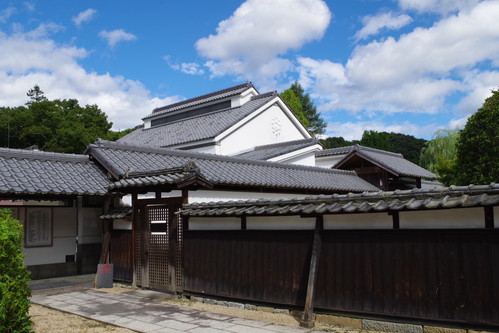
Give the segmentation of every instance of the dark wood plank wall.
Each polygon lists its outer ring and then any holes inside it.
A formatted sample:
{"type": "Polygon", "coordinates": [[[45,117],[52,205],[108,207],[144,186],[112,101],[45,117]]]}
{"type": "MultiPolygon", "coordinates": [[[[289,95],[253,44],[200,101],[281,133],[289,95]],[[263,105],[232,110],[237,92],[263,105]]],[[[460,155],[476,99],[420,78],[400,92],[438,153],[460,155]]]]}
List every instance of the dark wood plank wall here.
{"type": "Polygon", "coordinates": [[[132,282],[133,274],[133,263],[132,250],[133,246],[132,237],[132,230],[114,230],[111,232],[110,253],[110,262],[114,264],[114,279],[123,281],[132,282]]]}
{"type": "MultiPolygon", "coordinates": [[[[433,230],[333,231],[323,231],[322,251],[319,264],[315,308],[324,310],[472,324],[499,327],[499,230],[433,230]]],[[[246,231],[189,231],[185,232],[184,263],[184,286],[186,291],[239,299],[290,305],[303,307],[304,303],[310,258],[313,231],[246,231]]]]}
{"type": "Polygon", "coordinates": [[[313,231],[186,231],[184,239],[184,290],[192,292],[264,302],[268,302],[284,304],[303,304],[305,299],[313,231]]]}

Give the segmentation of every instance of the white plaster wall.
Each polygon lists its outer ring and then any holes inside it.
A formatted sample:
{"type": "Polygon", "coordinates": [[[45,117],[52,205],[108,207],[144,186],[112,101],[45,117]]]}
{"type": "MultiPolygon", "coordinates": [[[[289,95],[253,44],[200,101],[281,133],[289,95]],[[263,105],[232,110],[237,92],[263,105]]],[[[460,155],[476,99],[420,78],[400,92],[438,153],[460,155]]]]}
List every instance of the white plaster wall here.
{"type": "Polygon", "coordinates": [[[254,192],[243,192],[221,191],[213,191],[200,190],[196,191],[189,191],[189,203],[202,203],[224,201],[252,200],[263,199],[281,199],[302,198],[310,195],[305,194],[294,194],[276,193],[254,192]]]}
{"type": "Polygon", "coordinates": [[[53,208],[53,237],[72,237],[76,240],[76,236],[77,228],[76,221],[77,217],[76,213],[76,209],[72,207],[73,208],[53,208]]]}
{"type": "Polygon", "coordinates": [[[347,155],[345,154],[341,155],[328,156],[320,157],[316,157],[315,161],[315,165],[319,167],[330,168],[340,161],[341,160],[347,155]]]}
{"type": "Polygon", "coordinates": [[[485,216],[483,207],[479,207],[477,208],[462,208],[439,210],[417,211],[399,212],[400,229],[425,229],[470,228],[485,228],[485,216]]]}
{"type": "Polygon", "coordinates": [[[316,218],[302,218],[299,216],[272,216],[268,217],[264,216],[260,216],[258,217],[247,217],[246,224],[248,230],[314,230],[315,228],[316,218]]]}
{"type": "Polygon", "coordinates": [[[231,217],[209,218],[195,217],[191,217],[189,220],[189,230],[241,230],[241,218],[231,217]]]}
{"type": "Polygon", "coordinates": [[[25,259],[24,261],[26,265],[36,265],[58,263],[64,263],[66,259],[66,255],[76,255],[76,244],[75,237],[73,236],[71,237],[53,237],[53,246],[49,247],[33,247],[24,249],[25,259]]]}
{"type": "Polygon", "coordinates": [[[213,154],[220,154],[220,145],[216,144],[212,145],[200,147],[189,149],[187,150],[197,152],[213,154]]]}
{"type": "Polygon", "coordinates": [[[344,214],[328,215],[324,215],[324,229],[393,229],[393,221],[392,217],[386,213],[377,213],[355,214],[344,214]]]}
{"type": "MultiPolygon", "coordinates": [[[[66,255],[76,255],[76,225],[77,211],[75,207],[55,207],[52,214],[53,232],[52,234],[53,240],[52,246],[40,247],[30,247],[23,250],[25,257],[24,261],[26,265],[36,265],[58,263],[64,263],[66,260],[66,255]]],[[[18,209],[19,218],[24,224],[25,218],[25,208],[18,209]]]]}
{"type": "Polygon", "coordinates": [[[221,139],[220,146],[220,154],[225,155],[232,155],[249,149],[256,146],[278,143],[287,141],[304,139],[306,138],[296,127],[279,106],[273,105],[256,116],[227,136],[221,139]],[[279,128],[279,131],[274,131],[272,127],[279,128]]]}

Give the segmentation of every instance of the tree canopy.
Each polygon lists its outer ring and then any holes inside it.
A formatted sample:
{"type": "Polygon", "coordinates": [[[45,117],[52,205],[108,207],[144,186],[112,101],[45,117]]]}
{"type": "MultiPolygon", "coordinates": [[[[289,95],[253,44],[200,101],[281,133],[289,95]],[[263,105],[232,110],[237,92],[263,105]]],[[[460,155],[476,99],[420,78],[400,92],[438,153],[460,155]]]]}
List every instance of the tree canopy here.
{"type": "Polygon", "coordinates": [[[419,157],[421,149],[425,146],[426,141],[425,139],[415,138],[414,136],[390,132],[379,132],[371,130],[366,130],[363,134],[360,144],[369,147],[402,154],[404,158],[416,164],[419,164],[419,157]]]}
{"type": "Polygon", "coordinates": [[[435,134],[432,140],[428,141],[421,151],[420,158],[420,165],[438,175],[440,181],[446,185],[455,184],[456,182],[456,174],[455,170],[457,161],[456,159],[457,151],[457,146],[456,146],[459,136],[459,130],[438,130],[435,134]]]}
{"type": "Polygon", "coordinates": [[[26,94],[31,98],[24,106],[12,107],[0,107],[0,145],[4,147],[17,148],[25,148],[36,145],[39,149],[48,151],[68,153],[82,153],[88,144],[93,142],[98,138],[118,138],[120,134],[110,131],[112,123],[108,121],[107,115],[99,109],[97,105],[80,106],[76,99],[48,100],[39,86],[36,86],[26,94]]]}
{"type": "Polygon", "coordinates": [[[308,131],[314,136],[325,134],[326,124],[322,118],[309,94],[305,92],[301,85],[297,82],[294,82],[289,89],[285,90],[280,96],[286,103],[308,131]]]}
{"type": "Polygon", "coordinates": [[[486,99],[481,108],[469,118],[457,141],[457,163],[456,167],[458,183],[462,185],[473,184],[487,184],[499,181],[499,90],[492,90],[492,96],[486,99]]]}

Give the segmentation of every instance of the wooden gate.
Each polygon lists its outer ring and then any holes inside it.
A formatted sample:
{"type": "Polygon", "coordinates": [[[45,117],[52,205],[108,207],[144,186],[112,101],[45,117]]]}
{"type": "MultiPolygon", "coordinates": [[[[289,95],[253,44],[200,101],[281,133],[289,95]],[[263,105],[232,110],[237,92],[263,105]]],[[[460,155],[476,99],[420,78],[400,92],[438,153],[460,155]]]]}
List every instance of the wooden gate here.
{"type": "Polygon", "coordinates": [[[182,254],[183,232],[181,217],[175,214],[181,207],[181,199],[137,200],[137,213],[134,219],[134,281],[136,285],[140,287],[174,292],[182,290],[183,281],[182,254]]]}

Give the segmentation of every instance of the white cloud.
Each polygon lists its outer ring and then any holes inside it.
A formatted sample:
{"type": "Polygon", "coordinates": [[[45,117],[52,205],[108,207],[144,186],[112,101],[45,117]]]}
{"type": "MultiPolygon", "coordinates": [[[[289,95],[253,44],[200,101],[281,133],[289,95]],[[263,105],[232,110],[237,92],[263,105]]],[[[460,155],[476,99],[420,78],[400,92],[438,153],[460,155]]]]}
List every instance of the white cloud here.
{"type": "Polygon", "coordinates": [[[40,85],[48,99],[55,99],[76,98],[82,105],[89,104],[97,104],[108,116],[109,120],[113,122],[115,129],[122,129],[131,127],[141,123],[141,118],[147,115],[156,107],[174,102],[179,98],[171,97],[162,99],[151,97],[149,91],[138,81],[130,80],[120,76],[112,76],[108,73],[102,74],[87,71],[77,62],[90,54],[85,49],[69,46],[59,45],[52,40],[44,37],[32,38],[30,32],[24,34],[18,33],[9,36],[0,32],[0,86],[0,106],[14,106],[23,105],[27,100],[26,92],[36,84],[40,85]]]}
{"type": "Polygon", "coordinates": [[[469,107],[483,97],[483,92],[497,86],[499,72],[492,70],[486,75],[481,75],[480,64],[484,62],[499,64],[499,1],[480,2],[473,10],[445,18],[428,28],[418,28],[396,40],[390,37],[382,41],[376,41],[356,47],[346,65],[325,60],[317,60],[309,58],[299,58],[300,81],[325,103],[321,110],[345,109],[352,111],[415,112],[436,113],[447,107],[446,99],[456,93],[468,95],[462,102],[470,101],[469,107]]]}
{"type": "Polygon", "coordinates": [[[16,12],[16,8],[12,7],[7,7],[7,8],[0,10],[0,23],[4,23],[7,22],[10,17],[16,12]]]}
{"type": "Polygon", "coordinates": [[[124,41],[130,41],[135,40],[138,38],[136,36],[123,30],[124,29],[118,29],[110,31],[104,30],[100,32],[99,33],[99,37],[105,39],[110,47],[114,47],[118,43],[124,41]]]}
{"type": "Polygon", "coordinates": [[[97,11],[91,8],[81,12],[76,16],[72,18],[73,23],[77,26],[79,26],[83,23],[85,23],[93,19],[93,18],[97,11]]]}
{"type": "Polygon", "coordinates": [[[364,27],[356,33],[355,38],[356,40],[360,40],[368,38],[370,36],[378,34],[382,29],[399,29],[413,21],[410,16],[404,14],[395,16],[392,12],[388,12],[377,15],[364,17],[362,20],[364,27]]]}
{"type": "Polygon", "coordinates": [[[431,137],[441,126],[433,124],[422,126],[408,122],[406,122],[395,124],[388,124],[378,121],[366,121],[362,122],[345,122],[347,123],[334,122],[328,123],[326,131],[326,136],[340,136],[347,140],[360,140],[364,131],[367,130],[372,130],[380,132],[388,132],[401,133],[418,137],[431,137]]]}
{"type": "Polygon", "coordinates": [[[195,63],[183,63],[179,66],[179,70],[184,73],[191,75],[200,75],[204,74],[204,71],[199,64],[195,63]]]}
{"type": "Polygon", "coordinates": [[[227,19],[219,23],[215,34],[201,39],[196,42],[196,48],[201,55],[209,59],[206,64],[214,77],[228,74],[245,75],[252,73],[255,78],[267,78],[271,75],[277,75],[290,68],[291,63],[278,57],[293,49],[298,49],[308,42],[322,38],[331,18],[331,14],[325,2],[321,0],[277,0],[273,1],[259,0],[247,0],[227,19]]]}
{"type": "Polygon", "coordinates": [[[449,12],[469,10],[479,3],[482,0],[398,0],[399,5],[402,9],[409,10],[414,10],[421,13],[426,12],[431,12],[435,13],[448,14],[449,12]]]}

